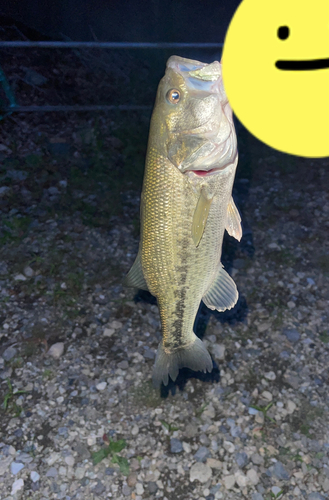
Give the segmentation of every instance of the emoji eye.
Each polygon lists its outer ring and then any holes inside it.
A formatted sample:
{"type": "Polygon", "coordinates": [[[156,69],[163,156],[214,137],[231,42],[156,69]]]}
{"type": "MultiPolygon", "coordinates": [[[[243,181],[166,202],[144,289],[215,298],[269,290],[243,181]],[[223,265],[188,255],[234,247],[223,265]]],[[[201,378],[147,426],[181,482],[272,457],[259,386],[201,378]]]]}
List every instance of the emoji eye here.
{"type": "Polygon", "coordinates": [[[173,104],[177,104],[179,102],[180,98],[180,92],[176,89],[172,89],[168,91],[166,97],[169,102],[173,104]]]}
{"type": "Polygon", "coordinates": [[[278,29],[277,34],[278,38],[282,40],[284,40],[288,38],[290,33],[289,27],[287,26],[280,26],[278,29]]]}

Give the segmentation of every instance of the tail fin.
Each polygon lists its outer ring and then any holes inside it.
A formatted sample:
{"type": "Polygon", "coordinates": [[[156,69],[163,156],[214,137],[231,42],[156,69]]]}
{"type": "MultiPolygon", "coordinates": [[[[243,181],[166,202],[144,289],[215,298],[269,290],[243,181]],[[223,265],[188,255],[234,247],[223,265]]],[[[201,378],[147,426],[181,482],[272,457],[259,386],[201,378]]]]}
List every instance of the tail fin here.
{"type": "Polygon", "coordinates": [[[171,353],[166,353],[161,341],[158,347],[152,378],[154,387],[158,388],[162,381],[166,386],[169,380],[168,376],[170,376],[173,381],[175,381],[179,372],[179,369],[186,367],[196,371],[211,372],[213,368],[212,360],[208,351],[202,341],[195,335],[194,341],[188,346],[177,350],[171,353]]]}

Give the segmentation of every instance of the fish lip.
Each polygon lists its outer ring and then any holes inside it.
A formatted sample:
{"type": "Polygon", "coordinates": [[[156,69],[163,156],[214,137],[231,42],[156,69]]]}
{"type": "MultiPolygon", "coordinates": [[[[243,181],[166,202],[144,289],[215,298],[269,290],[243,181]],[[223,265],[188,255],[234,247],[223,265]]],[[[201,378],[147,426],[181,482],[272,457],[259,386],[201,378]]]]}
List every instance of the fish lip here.
{"type": "Polygon", "coordinates": [[[276,61],[275,65],[278,69],[282,70],[299,71],[305,71],[312,70],[325,69],[329,68],[329,58],[321,58],[323,59],[301,60],[280,60],[276,61]]]}

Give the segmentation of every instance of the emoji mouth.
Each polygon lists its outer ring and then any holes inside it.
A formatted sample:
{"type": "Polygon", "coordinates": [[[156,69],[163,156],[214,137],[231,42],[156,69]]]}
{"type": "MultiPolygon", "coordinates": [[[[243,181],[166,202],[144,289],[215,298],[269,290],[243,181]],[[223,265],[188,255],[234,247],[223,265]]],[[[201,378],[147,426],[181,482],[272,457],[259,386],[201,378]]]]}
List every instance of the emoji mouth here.
{"type": "Polygon", "coordinates": [[[279,70],[301,71],[313,70],[324,69],[329,68],[329,58],[324,59],[304,60],[280,60],[276,61],[275,65],[279,70]]]}

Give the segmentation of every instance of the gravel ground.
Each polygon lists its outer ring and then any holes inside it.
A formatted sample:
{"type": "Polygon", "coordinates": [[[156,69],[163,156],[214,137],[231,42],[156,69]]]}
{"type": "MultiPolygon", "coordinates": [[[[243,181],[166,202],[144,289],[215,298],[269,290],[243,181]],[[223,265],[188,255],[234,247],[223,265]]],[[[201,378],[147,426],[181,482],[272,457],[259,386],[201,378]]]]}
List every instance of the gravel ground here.
{"type": "MultiPolygon", "coordinates": [[[[196,327],[212,354],[216,368],[207,376],[182,370],[176,382],[158,392],[151,387],[151,372],[160,335],[158,309],[151,295],[122,287],[121,280],[132,264],[138,248],[138,188],[121,191],[122,208],[113,216],[110,208],[101,218],[96,208],[103,204],[104,191],[88,191],[96,171],[92,165],[78,185],[74,168],[89,155],[112,159],[121,168],[127,168],[132,154],[114,134],[114,124],[104,117],[100,126],[111,131],[105,156],[89,138],[86,150],[74,131],[82,121],[82,116],[56,122],[49,117],[6,119],[5,139],[0,145],[2,166],[0,172],[0,403],[0,499],[94,499],[98,498],[183,500],[246,499],[250,500],[290,499],[325,500],[329,494],[328,361],[329,347],[328,314],[329,284],[328,228],[329,224],[329,160],[305,160],[273,152],[240,130],[239,141],[241,156],[234,193],[243,218],[244,236],[240,245],[227,236],[224,246],[224,264],[236,281],[241,297],[234,310],[220,315],[201,306],[196,327]],[[59,125],[71,151],[44,150],[59,125]],[[34,131],[42,130],[42,140],[34,131]]],[[[94,130],[92,118],[84,124],[94,130]]]]}

